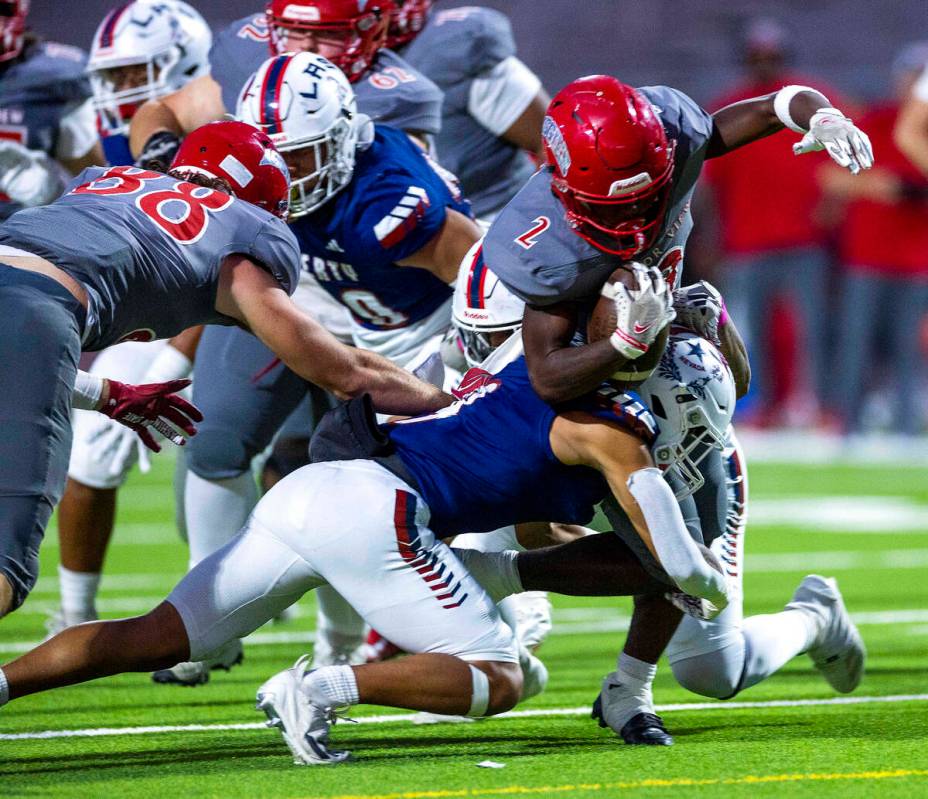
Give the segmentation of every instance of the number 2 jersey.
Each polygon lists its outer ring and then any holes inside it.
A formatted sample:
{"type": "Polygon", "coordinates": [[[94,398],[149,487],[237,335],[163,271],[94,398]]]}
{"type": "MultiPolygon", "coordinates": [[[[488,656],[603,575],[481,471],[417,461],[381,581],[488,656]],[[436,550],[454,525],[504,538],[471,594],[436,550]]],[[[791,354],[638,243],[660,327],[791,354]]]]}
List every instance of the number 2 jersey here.
{"type": "Polygon", "coordinates": [[[352,182],[317,211],[290,223],[308,266],[320,284],[331,296],[348,308],[356,325],[374,331],[398,329],[428,317],[451,298],[452,288],[426,269],[396,265],[427,245],[443,228],[449,208],[469,216],[471,210],[451,175],[436,165],[404,132],[377,124],[372,146],[358,153],[352,182]]]}
{"type": "MultiPolygon", "coordinates": [[[[431,510],[429,526],[441,538],[465,532],[486,532],[521,522],[553,521],[586,524],[593,518],[595,506],[610,494],[607,483],[598,471],[584,466],[568,466],[557,460],[550,446],[550,433],[557,411],[535,394],[522,356],[497,373],[496,380],[465,399],[435,414],[383,426],[431,510]]],[[[656,434],[656,423],[635,392],[620,393],[606,388],[567,405],[572,410],[581,410],[621,427],[650,445],[656,434]]]]}
{"type": "MultiPolygon", "coordinates": [[[[377,55],[371,68],[353,85],[359,110],[376,122],[411,131],[434,135],[439,132],[441,125],[442,92],[436,85],[392,51],[383,48],[377,55]]],[[[221,87],[223,103],[229,112],[235,111],[239,94],[247,81],[271,55],[266,16],[259,14],[237,20],[216,34],[210,54],[211,74],[221,87]]]]}
{"type": "Polygon", "coordinates": [[[293,293],[299,276],[300,253],[287,224],[254,205],[159,173],[124,167],[88,167],[70,185],[66,194],[51,205],[20,211],[0,225],[0,244],[26,250],[53,263],[85,286],[89,302],[82,344],[84,350],[99,350],[124,340],[146,341],[170,337],[197,324],[235,324],[234,320],[214,310],[220,270],[224,257],[239,252],[265,267],[289,294],[293,293]]]}
{"type": "MultiPolygon", "coordinates": [[[[542,306],[563,302],[581,302],[597,297],[605,280],[623,261],[617,256],[599,250],[576,234],[568,224],[563,205],[551,192],[551,171],[544,169],[535,175],[501,212],[488,231],[483,244],[482,253],[487,266],[517,295],[532,305],[542,306]]],[[[676,141],[675,161],[666,220],[655,244],[633,260],[660,268],[672,289],[679,286],[685,245],[693,224],[690,203],[713,129],[713,118],[682,92],[664,85],[638,89],[652,104],[670,139],[676,141]]]]}

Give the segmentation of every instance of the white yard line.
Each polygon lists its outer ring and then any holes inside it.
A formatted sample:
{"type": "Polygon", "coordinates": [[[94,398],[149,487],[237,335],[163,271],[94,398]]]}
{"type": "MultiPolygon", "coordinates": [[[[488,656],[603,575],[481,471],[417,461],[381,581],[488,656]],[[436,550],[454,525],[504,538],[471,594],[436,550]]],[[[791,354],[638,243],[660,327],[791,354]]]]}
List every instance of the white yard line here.
{"type": "MultiPolygon", "coordinates": [[[[928,701],[928,694],[912,694],[908,695],[841,697],[823,699],[758,701],[754,702],[719,702],[670,704],[657,706],[658,712],[695,711],[728,711],[732,710],[852,705],[880,703],[923,702],[928,701]]],[[[29,740],[40,740],[63,738],[145,735],[150,734],[188,732],[248,731],[267,728],[264,723],[239,723],[235,724],[203,724],[61,730],[51,730],[20,733],[0,734],[0,741],[29,740]]],[[[534,709],[508,712],[495,717],[502,719],[588,715],[591,707],[586,706],[565,708],[534,709]]],[[[355,719],[359,724],[382,724],[408,722],[415,720],[419,714],[395,714],[378,716],[362,716],[355,719]]]]}

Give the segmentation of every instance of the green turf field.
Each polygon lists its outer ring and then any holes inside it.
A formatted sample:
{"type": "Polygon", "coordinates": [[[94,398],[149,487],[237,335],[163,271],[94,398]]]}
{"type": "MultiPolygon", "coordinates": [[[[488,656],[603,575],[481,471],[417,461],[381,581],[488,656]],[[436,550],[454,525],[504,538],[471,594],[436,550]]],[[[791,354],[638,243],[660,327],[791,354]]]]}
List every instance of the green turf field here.
{"type": "MultiPolygon", "coordinates": [[[[338,724],[333,742],[354,752],[354,762],[335,767],[295,768],[278,733],[259,726],[263,717],[252,709],[256,686],[307,650],[313,615],[312,600],[304,601],[295,620],[262,628],[247,645],[244,665],[198,688],[156,687],[145,674],[125,676],[22,699],[0,710],[0,796],[203,797],[417,797],[657,797],[928,796],[928,470],[756,465],[751,470],[754,516],[747,535],[746,612],[778,611],[806,572],[835,573],[869,647],[868,675],[849,704],[842,704],[801,657],[769,681],[742,693],[733,703],[707,702],[675,686],[667,668],[660,669],[654,696],[664,712],[677,746],[659,750],[628,747],[587,718],[601,677],[612,668],[630,610],[626,601],[555,599],[555,630],[540,652],[552,673],[547,691],[508,717],[467,724],[422,726],[384,719],[381,708],[361,708],[354,714],[366,724],[338,724]],[[479,768],[486,759],[505,765],[500,769],[479,768]]],[[[149,609],[164,596],[186,564],[186,551],[171,527],[170,463],[162,460],[150,475],[134,478],[122,496],[118,529],[99,606],[104,617],[129,615],[149,609]]],[[[24,609],[0,624],[0,662],[8,661],[42,636],[45,618],[57,605],[55,535],[50,534],[43,553],[43,578],[24,609]]]]}

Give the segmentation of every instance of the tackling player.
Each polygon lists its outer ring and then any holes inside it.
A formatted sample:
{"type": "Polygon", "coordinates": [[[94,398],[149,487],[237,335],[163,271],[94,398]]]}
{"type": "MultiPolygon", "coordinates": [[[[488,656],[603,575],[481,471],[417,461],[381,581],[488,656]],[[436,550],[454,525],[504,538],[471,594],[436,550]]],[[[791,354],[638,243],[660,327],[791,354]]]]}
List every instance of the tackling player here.
{"type": "Polygon", "coordinates": [[[77,48],[40,40],[26,29],[30,0],[0,0],[0,219],[4,219],[20,208],[37,206],[50,202],[60,194],[71,175],[102,160],[85,69],[86,55],[77,48]]]}
{"type": "MultiPolygon", "coordinates": [[[[306,658],[267,681],[258,691],[258,706],[281,731],[297,763],[312,764],[342,762],[348,755],[328,748],[328,729],[338,709],[363,702],[442,713],[482,716],[507,710],[519,700],[522,685],[511,631],[503,624],[492,601],[441,539],[465,531],[481,532],[520,522],[553,517],[583,523],[592,518],[594,505],[610,492],[622,504],[655,557],[674,575],[679,587],[724,607],[728,594],[723,576],[710,566],[688,534],[675,500],[639,437],[653,435],[652,420],[633,395],[617,392],[589,397],[558,414],[533,392],[522,358],[496,375],[470,375],[478,387],[460,402],[436,414],[378,428],[369,405],[357,400],[332,413],[318,428],[313,446],[323,461],[302,468],[282,480],[260,502],[239,536],[196,566],[161,605],[146,616],[114,622],[92,622],[69,629],[0,670],[0,704],[31,693],[124,671],[149,669],[185,657],[203,657],[232,639],[249,633],[308,591],[328,582],[360,610],[365,619],[413,655],[394,662],[307,670],[306,658]]],[[[626,548],[622,568],[610,572],[611,593],[664,591],[626,548]]]]}
{"type": "Polygon", "coordinates": [[[266,136],[241,123],[225,122],[207,126],[189,137],[172,166],[174,176],[127,167],[90,168],[71,184],[69,191],[51,206],[22,211],[0,226],[3,318],[11,331],[34,330],[27,341],[12,333],[0,337],[0,369],[4,385],[18,386],[0,408],[0,418],[10,450],[0,458],[0,508],[5,518],[0,544],[0,616],[21,605],[37,579],[37,546],[63,486],[71,435],[68,409],[80,350],[99,350],[122,340],[151,340],[168,337],[194,325],[209,323],[247,326],[298,373],[345,397],[369,390],[385,412],[419,412],[444,406],[450,398],[372,353],[343,346],[290,302],[300,269],[298,245],[283,220],[288,209],[289,177],[285,163],[266,136]]]}
{"type": "Polygon", "coordinates": [[[509,20],[499,11],[474,5],[431,12],[432,0],[396,0],[387,46],[399,50],[403,58],[434,81],[444,93],[441,130],[435,141],[442,164],[458,176],[478,218],[490,221],[536,171],[534,157],[541,161],[544,157],[541,134],[542,122],[549,99],[538,77],[518,57],[509,20]]]}

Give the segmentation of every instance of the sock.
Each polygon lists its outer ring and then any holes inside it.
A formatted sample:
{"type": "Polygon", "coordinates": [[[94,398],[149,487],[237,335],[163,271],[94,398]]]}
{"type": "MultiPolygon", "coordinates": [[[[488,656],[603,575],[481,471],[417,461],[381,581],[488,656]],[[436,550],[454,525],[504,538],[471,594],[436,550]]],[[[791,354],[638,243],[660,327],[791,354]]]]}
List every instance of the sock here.
{"type": "Polygon", "coordinates": [[[360,699],[356,679],[352,667],[345,665],[327,666],[312,671],[307,674],[304,681],[304,687],[311,701],[324,707],[334,707],[359,704],[360,699]]]}
{"type": "Polygon", "coordinates": [[[795,656],[804,652],[813,644],[820,628],[820,623],[806,612],[797,609],[783,611],[779,613],[751,616],[744,620],[742,630],[745,640],[745,663],[742,689],[756,684],[774,673],[795,656]]]}
{"type": "Polygon", "coordinates": [[[618,658],[616,671],[605,680],[603,688],[603,701],[608,704],[609,724],[618,732],[634,716],[643,712],[654,713],[653,698],[651,688],[657,668],[656,664],[647,663],[622,652],[618,658]]]}
{"type": "Polygon", "coordinates": [[[520,553],[510,550],[499,552],[480,552],[476,550],[452,548],[452,551],[495,602],[499,602],[504,598],[515,593],[520,593],[524,590],[519,575],[517,558],[520,553]]]}
{"type": "Polygon", "coordinates": [[[318,587],[315,593],[317,604],[317,624],[314,657],[318,663],[320,658],[331,660],[334,656],[351,654],[364,644],[366,624],[360,616],[335,589],[328,585],[318,587]]]}
{"type": "Polygon", "coordinates": [[[9,702],[9,688],[7,679],[2,669],[0,669],[0,706],[2,706],[9,702]]]}
{"type": "Polygon", "coordinates": [[[62,611],[67,619],[91,620],[97,618],[95,601],[101,577],[100,573],[72,571],[59,564],[58,570],[62,611]]]}
{"type": "Polygon", "coordinates": [[[191,568],[232,539],[239,531],[257,501],[257,488],[250,470],[236,477],[214,481],[203,478],[188,468],[184,495],[186,523],[190,549],[190,562],[191,568]]]}

